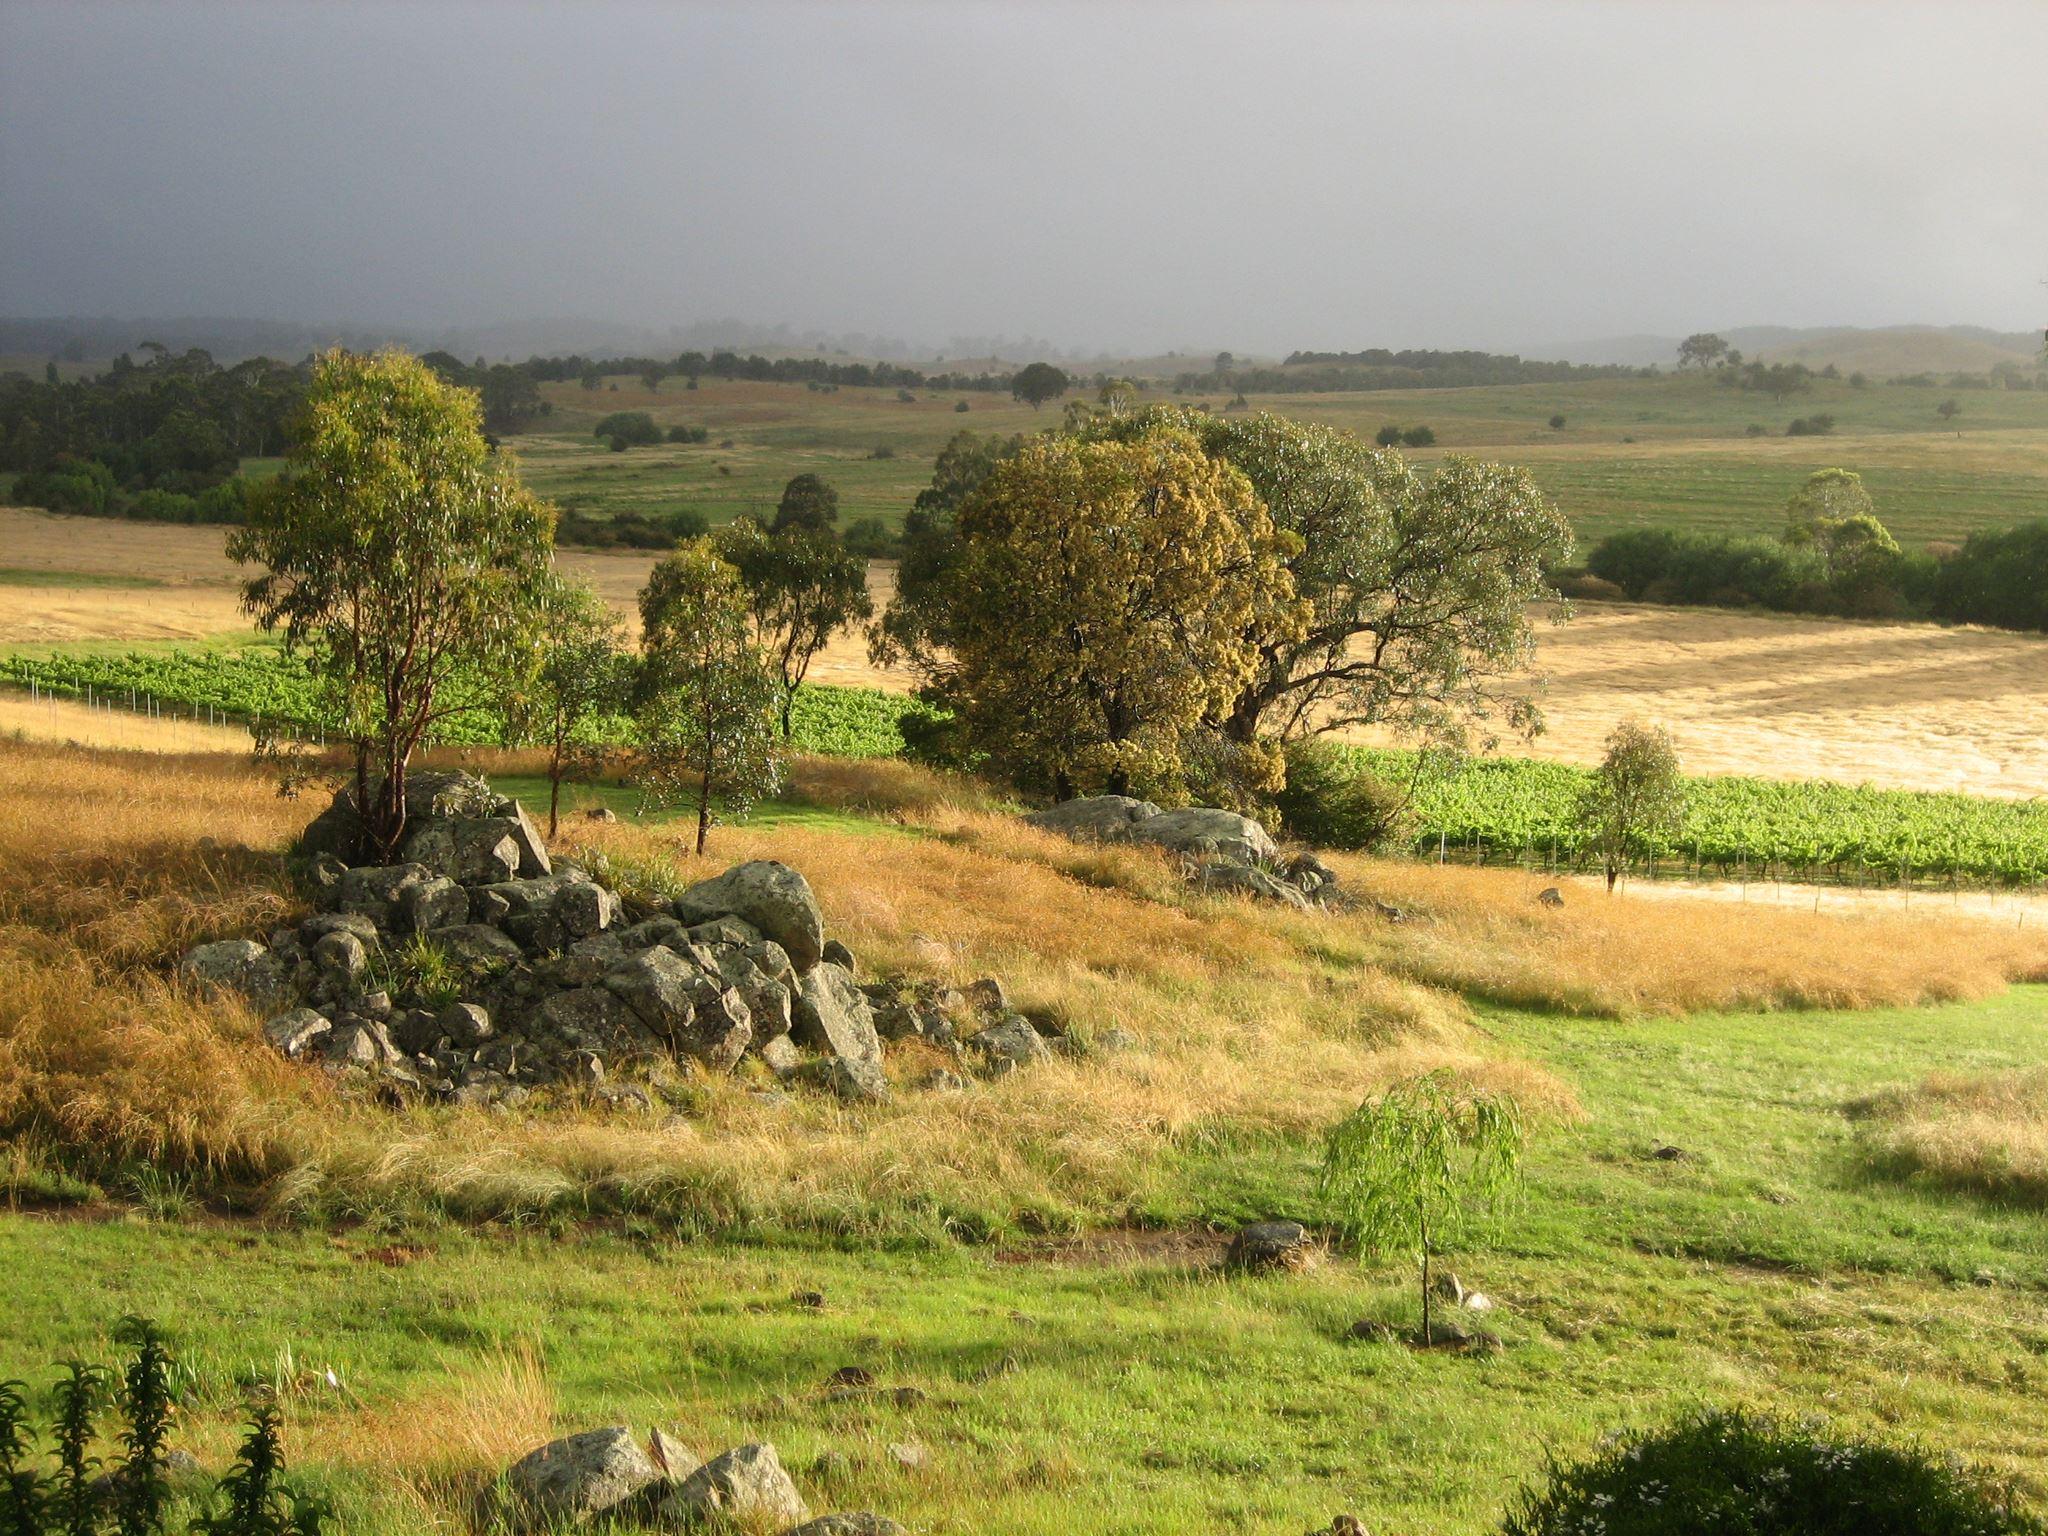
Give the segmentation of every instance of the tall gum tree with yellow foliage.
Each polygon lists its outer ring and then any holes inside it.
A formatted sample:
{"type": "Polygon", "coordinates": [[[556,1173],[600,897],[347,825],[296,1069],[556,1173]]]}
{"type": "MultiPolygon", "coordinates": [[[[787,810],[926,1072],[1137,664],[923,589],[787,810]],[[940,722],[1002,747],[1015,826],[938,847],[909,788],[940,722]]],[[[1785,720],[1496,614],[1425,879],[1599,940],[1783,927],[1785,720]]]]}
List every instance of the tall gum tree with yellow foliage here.
{"type": "Polygon", "coordinates": [[[932,660],[931,691],[956,714],[970,746],[1021,783],[1064,797],[1083,792],[1174,794],[1185,776],[1190,737],[1219,718],[1253,675],[1263,638],[1298,630],[1303,614],[1285,565],[1295,540],[1276,528],[1243,473],[1206,453],[1191,432],[1166,430],[1124,441],[1034,440],[994,467],[958,513],[956,561],[942,594],[950,650],[932,660]]]}

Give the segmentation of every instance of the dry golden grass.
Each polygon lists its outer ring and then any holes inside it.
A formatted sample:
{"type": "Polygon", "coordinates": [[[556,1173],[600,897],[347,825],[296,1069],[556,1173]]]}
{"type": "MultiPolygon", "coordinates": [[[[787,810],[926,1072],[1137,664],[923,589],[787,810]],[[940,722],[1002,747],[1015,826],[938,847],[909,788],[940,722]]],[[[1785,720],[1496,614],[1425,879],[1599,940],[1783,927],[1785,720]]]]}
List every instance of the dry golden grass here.
{"type": "Polygon", "coordinates": [[[1871,1122],[1868,1144],[1875,1160],[1894,1174],[1925,1178],[1944,1186],[2033,1203],[2048,1202],[2048,1068],[2037,1067],[1969,1075],[1937,1073],[1915,1086],[1883,1093],[1854,1107],[1871,1122]]]}
{"type": "Polygon", "coordinates": [[[1576,1013],[1617,1016],[1807,1007],[1861,1008],[1958,1000],[1989,995],[2011,982],[2048,976],[2048,935],[1970,919],[1871,912],[1821,914],[1702,901],[1647,901],[1568,885],[1565,908],[1549,909],[1535,899],[1551,880],[1514,871],[1334,856],[1332,862],[1357,886],[1415,915],[1415,921],[1383,929],[1371,951],[1378,964],[1415,979],[1509,1002],[1576,1013]]]}
{"type": "MultiPolygon", "coordinates": [[[[1441,1067],[1515,1096],[1540,1119],[1576,1113],[1568,1084],[1490,1047],[1451,988],[1592,1013],[1809,1002],[1901,1001],[1987,990],[2039,959],[1992,929],[1924,922],[1876,931],[1830,919],[1629,904],[1542,913],[1516,875],[1357,862],[1352,879],[1417,914],[1395,927],[1369,913],[1330,917],[1185,896],[1165,860],[1142,849],[1078,847],[984,808],[971,785],[901,764],[806,768],[815,795],[892,814],[918,836],[789,827],[723,830],[701,872],[769,854],[806,871],[832,927],[872,969],[965,980],[1000,975],[1021,1006],[1063,1021],[1083,1040],[1128,1030],[1141,1048],[1065,1060],[960,1094],[919,1093],[908,1084],[941,1060],[899,1047],[891,1068],[906,1088],[889,1107],[851,1110],[806,1094],[781,1105],[756,1099],[746,1078],[699,1084],[686,1117],[616,1113],[567,1099],[523,1116],[424,1108],[395,1113],[336,1093],[322,1076],[271,1057],[246,1010],[192,994],[168,974],[182,947],[207,937],[264,931],[291,909],[278,852],[311,808],[278,800],[262,776],[234,760],[161,758],[0,743],[0,1127],[88,1158],[152,1157],[258,1181],[269,1208],[337,1212],[414,1204],[480,1216],[643,1209],[707,1229],[787,1223],[843,1232],[1064,1229],[1178,1208],[1185,1151],[1219,1130],[1306,1136],[1385,1082],[1441,1067]]],[[[701,873],[670,826],[574,822],[562,842],[635,862],[670,860],[685,880],[701,873]]]]}

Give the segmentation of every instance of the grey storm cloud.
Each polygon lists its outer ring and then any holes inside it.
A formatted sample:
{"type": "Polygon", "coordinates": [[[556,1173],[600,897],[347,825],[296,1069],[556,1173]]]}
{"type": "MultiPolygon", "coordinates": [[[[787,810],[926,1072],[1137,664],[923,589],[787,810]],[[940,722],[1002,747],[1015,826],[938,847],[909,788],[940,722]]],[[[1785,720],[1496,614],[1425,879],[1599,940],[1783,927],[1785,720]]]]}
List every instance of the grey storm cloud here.
{"type": "Polygon", "coordinates": [[[440,4],[0,3],[0,313],[225,315],[437,326],[574,314],[662,326],[729,315],[920,339],[1019,332],[1088,347],[1527,346],[1547,338],[1748,324],[2040,323],[2048,274],[2048,5],[1095,3],[440,4]]]}

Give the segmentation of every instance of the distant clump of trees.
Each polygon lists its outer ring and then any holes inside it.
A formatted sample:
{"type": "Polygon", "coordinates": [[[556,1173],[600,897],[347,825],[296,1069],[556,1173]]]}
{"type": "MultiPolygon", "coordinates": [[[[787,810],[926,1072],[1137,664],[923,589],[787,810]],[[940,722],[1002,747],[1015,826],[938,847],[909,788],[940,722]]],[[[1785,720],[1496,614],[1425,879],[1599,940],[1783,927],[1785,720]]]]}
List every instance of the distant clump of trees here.
{"type": "Polygon", "coordinates": [[[1776,611],[1868,617],[1903,616],[2048,632],[2048,519],[1972,534],[1961,547],[1937,546],[1918,552],[1903,551],[1881,520],[1860,475],[1837,467],[1811,474],[1788,501],[1786,528],[1780,537],[1711,535],[1675,529],[1630,530],[1607,537],[1591,550],[1586,569],[1633,600],[1691,605],[1756,606],[1776,611]]]}

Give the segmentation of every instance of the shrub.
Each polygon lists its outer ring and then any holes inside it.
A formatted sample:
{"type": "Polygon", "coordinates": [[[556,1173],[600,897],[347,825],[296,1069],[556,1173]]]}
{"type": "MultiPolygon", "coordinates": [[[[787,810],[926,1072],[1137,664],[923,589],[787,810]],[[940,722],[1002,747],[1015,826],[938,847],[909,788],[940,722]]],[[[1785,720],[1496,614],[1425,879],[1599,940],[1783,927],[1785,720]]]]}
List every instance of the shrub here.
{"type": "Polygon", "coordinates": [[[1548,423],[1549,427],[1554,430],[1564,430],[1567,419],[1561,412],[1550,416],[1548,423]]]}
{"type": "Polygon", "coordinates": [[[1291,837],[1322,847],[1350,850],[1374,850],[1401,843],[1409,832],[1409,796],[1397,786],[1369,770],[1336,744],[1316,738],[1291,744],[1286,753],[1286,784],[1277,797],[1283,827],[1291,837]]]}
{"type": "Polygon", "coordinates": [[[1756,438],[1769,435],[1769,429],[1766,425],[1759,423],[1750,423],[1745,428],[1745,437],[1756,438]]]}
{"type": "Polygon", "coordinates": [[[667,440],[673,444],[696,443],[705,443],[708,439],[708,429],[701,426],[694,427],[679,425],[669,429],[667,440]]]}
{"type": "Polygon", "coordinates": [[[1785,433],[1789,437],[1830,435],[1835,425],[1835,420],[1831,414],[1819,413],[1809,417],[1797,418],[1790,422],[1785,433]]]}
{"type": "Polygon", "coordinates": [[[1931,604],[1935,616],[1955,621],[1980,623],[2015,629],[2048,631],[2048,520],[2034,520],[2006,530],[1973,533],[1953,557],[1939,565],[1933,574],[1931,604]]]}
{"type": "Polygon", "coordinates": [[[867,559],[897,558],[902,552],[901,540],[879,517],[865,516],[852,521],[844,532],[843,541],[846,548],[853,553],[867,559]]]}
{"type": "Polygon", "coordinates": [[[962,399],[957,402],[953,409],[957,413],[967,413],[971,409],[968,400],[962,399]]]}
{"type": "Polygon", "coordinates": [[[870,460],[877,461],[892,460],[895,456],[895,450],[892,446],[884,444],[874,447],[868,456],[870,460]]]}
{"type": "Polygon", "coordinates": [[[1374,441],[1378,446],[1385,447],[1397,446],[1401,442],[1403,429],[1393,425],[1382,426],[1375,435],[1374,441]]]}
{"type": "Polygon", "coordinates": [[[593,436],[613,441],[615,452],[626,446],[639,446],[657,444],[663,440],[662,431],[646,411],[618,411],[605,416],[593,427],[593,436]]]}
{"type": "Polygon", "coordinates": [[[115,492],[114,476],[109,468],[96,460],[63,460],[46,470],[22,475],[13,488],[12,499],[22,505],[39,507],[50,511],[105,515],[115,492]]]}
{"type": "Polygon", "coordinates": [[[1524,1491],[1502,1525],[1503,1536],[1728,1536],[2022,1536],[2048,1531],[2042,1522],[2014,1508],[2004,1490],[1931,1451],[1834,1436],[1819,1428],[1736,1411],[1708,1411],[1687,1416],[1666,1429],[1620,1435],[1584,1462],[1551,1465],[1545,1488],[1524,1491]]]}
{"type": "Polygon", "coordinates": [[[613,435],[608,440],[608,451],[615,453],[625,452],[629,446],[628,440],[622,435],[613,435]]]}
{"type": "Polygon", "coordinates": [[[1402,433],[1401,441],[1406,447],[1424,447],[1434,445],[1436,438],[1433,429],[1424,425],[1411,428],[1402,433]]]}

